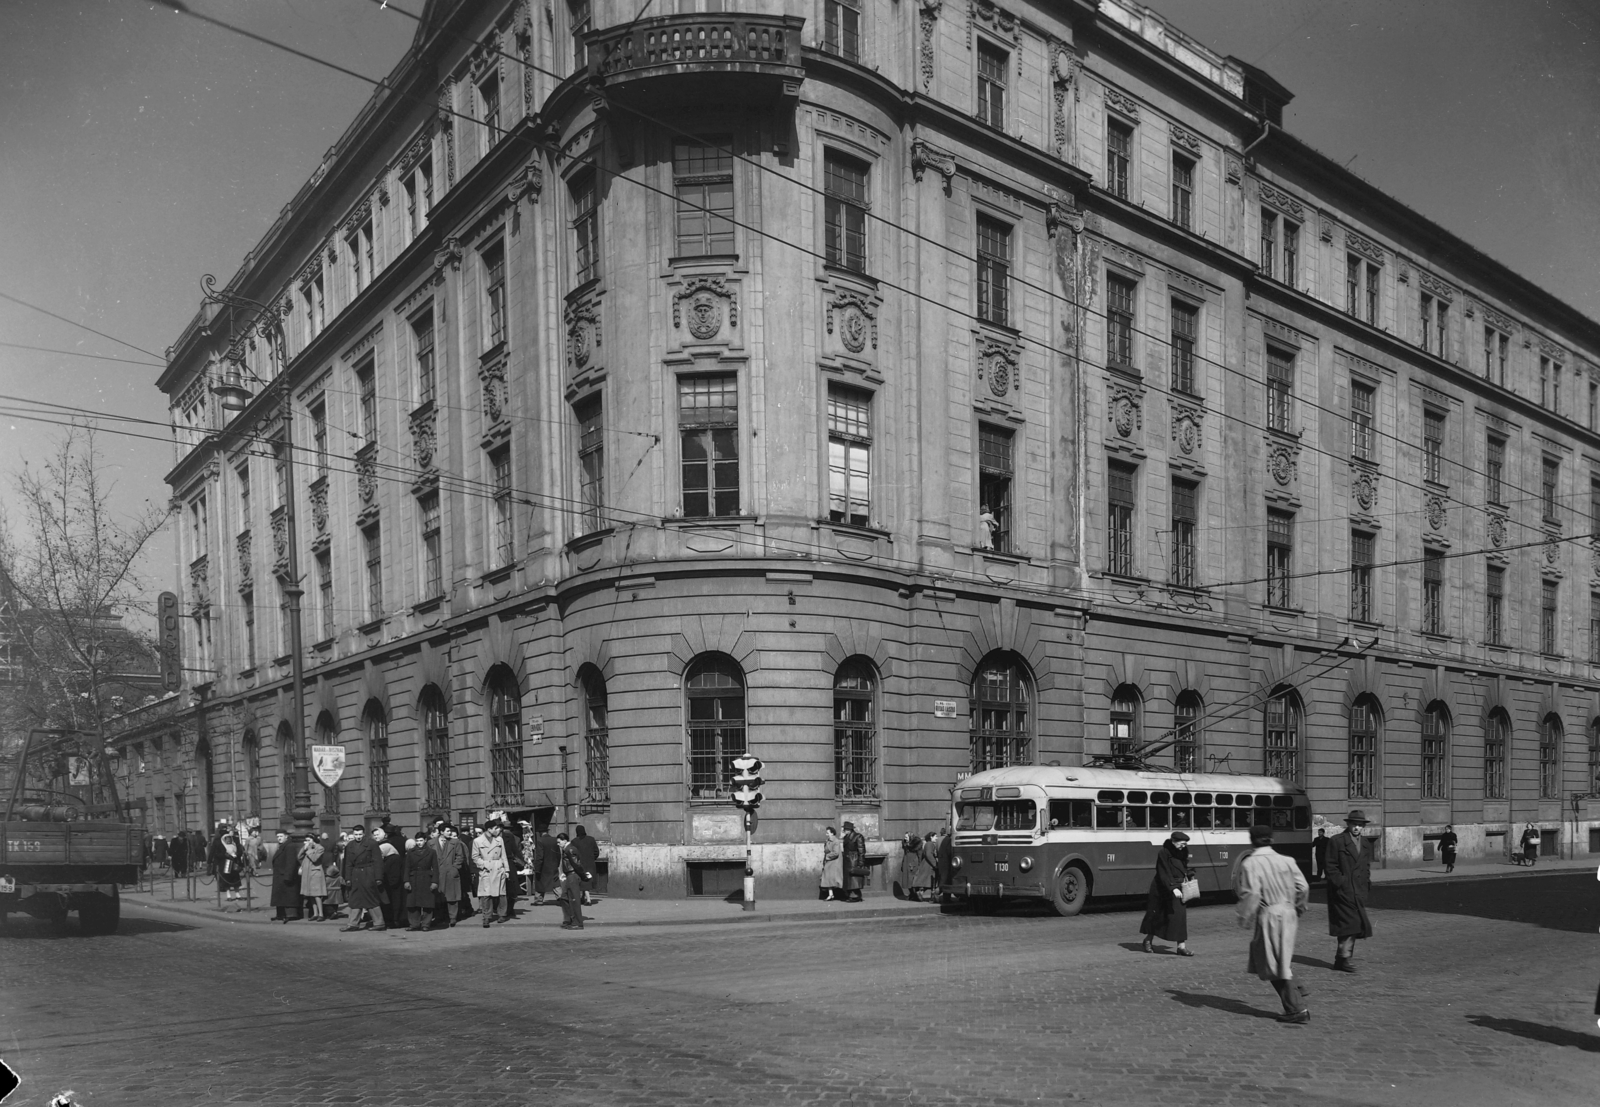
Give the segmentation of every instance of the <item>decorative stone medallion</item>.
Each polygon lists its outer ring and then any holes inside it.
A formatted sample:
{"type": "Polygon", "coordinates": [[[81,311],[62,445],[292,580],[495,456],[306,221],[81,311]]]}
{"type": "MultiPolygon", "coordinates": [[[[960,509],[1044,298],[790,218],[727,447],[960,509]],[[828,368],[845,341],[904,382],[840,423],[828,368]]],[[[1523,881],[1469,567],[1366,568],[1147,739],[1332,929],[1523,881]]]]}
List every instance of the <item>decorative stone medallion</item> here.
{"type": "Polygon", "coordinates": [[[988,381],[991,392],[997,397],[1004,397],[1009,389],[1011,380],[1010,368],[1003,358],[991,357],[988,375],[988,381]]]}
{"type": "Polygon", "coordinates": [[[698,340],[705,341],[714,337],[720,332],[722,325],[722,313],[716,297],[708,291],[701,291],[694,294],[689,301],[686,314],[687,326],[692,336],[698,340]]]}
{"type": "Polygon", "coordinates": [[[1426,518],[1429,528],[1434,531],[1440,531],[1444,528],[1446,520],[1446,510],[1442,498],[1437,496],[1431,496],[1427,498],[1426,509],[1426,518]]]}
{"type": "Polygon", "coordinates": [[[1181,453],[1191,456],[1199,450],[1201,443],[1201,412],[1186,406],[1175,406],[1172,423],[1172,437],[1181,453]]]}
{"type": "Polygon", "coordinates": [[[1118,434],[1123,437],[1131,436],[1138,418],[1138,409],[1130,394],[1124,393],[1113,398],[1111,405],[1111,414],[1113,426],[1118,434]]]}
{"type": "Polygon", "coordinates": [[[370,504],[374,499],[377,488],[377,480],[374,457],[370,456],[358,456],[356,463],[356,471],[359,495],[363,504],[370,504]]]}
{"type": "Polygon", "coordinates": [[[1296,459],[1294,453],[1289,447],[1280,445],[1273,448],[1268,456],[1268,471],[1278,485],[1286,487],[1296,475],[1296,459]]]}
{"type": "Polygon", "coordinates": [[[432,410],[412,420],[412,430],[414,445],[414,452],[418,468],[425,470],[432,468],[436,446],[436,429],[432,410]]]}
{"type": "Polygon", "coordinates": [[[1354,477],[1352,483],[1352,494],[1356,502],[1363,511],[1371,511],[1375,505],[1377,493],[1377,482],[1375,477],[1372,473],[1364,471],[1358,471],[1354,477]]]}
{"type": "Polygon", "coordinates": [[[1546,561],[1548,565],[1553,566],[1557,565],[1560,559],[1560,539],[1554,536],[1547,536],[1545,540],[1544,551],[1546,561]]]}
{"type": "Polygon", "coordinates": [[[1491,514],[1488,525],[1488,536],[1492,545],[1498,548],[1504,546],[1507,536],[1507,525],[1504,517],[1491,514]]]}
{"type": "Polygon", "coordinates": [[[313,485],[310,491],[310,502],[316,533],[320,535],[327,532],[329,519],[328,500],[328,490],[326,482],[320,481],[313,485]]]}
{"type": "Polygon", "coordinates": [[[868,323],[864,314],[860,307],[853,303],[844,308],[839,330],[841,341],[847,350],[853,353],[860,353],[865,349],[868,332],[868,323]]]}

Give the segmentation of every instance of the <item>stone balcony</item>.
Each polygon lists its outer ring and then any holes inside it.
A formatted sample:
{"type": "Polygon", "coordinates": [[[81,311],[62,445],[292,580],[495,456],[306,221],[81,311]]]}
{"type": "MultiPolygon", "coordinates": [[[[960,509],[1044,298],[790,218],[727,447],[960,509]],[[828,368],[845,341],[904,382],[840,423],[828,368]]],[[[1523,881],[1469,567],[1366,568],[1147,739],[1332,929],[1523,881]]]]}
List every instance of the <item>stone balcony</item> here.
{"type": "Polygon", "coordinates": [[[801,61],[801,33],[805,20],[798,16],[732,13],[694,13],[658,17],[590,33],[587,40],[591,78],[608,91],[648,96],[652,100],[709,102],[704,98],[725,95],[747,103],[754,99],[796,98],[804,73],[801,61]]]}

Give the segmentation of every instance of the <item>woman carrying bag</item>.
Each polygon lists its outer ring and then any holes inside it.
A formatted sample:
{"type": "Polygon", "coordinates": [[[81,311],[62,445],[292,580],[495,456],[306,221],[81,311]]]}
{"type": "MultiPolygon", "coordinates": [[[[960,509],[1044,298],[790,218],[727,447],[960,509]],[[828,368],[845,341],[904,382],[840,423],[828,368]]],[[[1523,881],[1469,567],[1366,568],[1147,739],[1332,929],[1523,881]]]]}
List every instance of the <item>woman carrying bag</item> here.
{"type": "Polygon", "coordinates": [[[819,883],[820,890],[827,894],[822,898],[831,901],[840,899],[838,893],[843,889],[843,852],[838,833],[831,825],[825,828],[823,846],[823,861],[819,883]]]}
{"type": "Polygon", "coordinates": [[[1142,945],[1143,953],[1155,952],[1154,938],[1176,942],[1176,953],[1181,956],[1193,956],[1186,946],[1187,936],[1186,901],[1198,897],[1198,888],[1194,872],[1189,868],[1188,847],[1189,836],[1182,831],[1175,831],[1165,842],[1157,856],[1156,869],[1148,894],[1147,907],[1140,929],[1145,936],[1142,945]]]}
{"type": "Polygon", "coordinates": [[[328,884],[323,866],[325,851],[314,831],[300,843],[298,851],[300,870],[300,893],[305,916],[311,921],[324,921],[323,899],[328,893],[328,884]]]}

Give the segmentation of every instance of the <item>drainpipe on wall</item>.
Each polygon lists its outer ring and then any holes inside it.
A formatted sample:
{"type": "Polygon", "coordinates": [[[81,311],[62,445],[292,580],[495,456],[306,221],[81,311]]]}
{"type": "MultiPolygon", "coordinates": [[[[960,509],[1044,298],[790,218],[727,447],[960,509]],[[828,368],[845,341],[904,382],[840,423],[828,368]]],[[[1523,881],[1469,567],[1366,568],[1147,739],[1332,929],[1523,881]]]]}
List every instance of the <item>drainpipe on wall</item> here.
{"type": "Polygon", "coordinates": [[[560,756],[562,784],[562,794],[561,799],[563,814],[563,829],[571,834],[571,813],[568,792],[568,748],[565,744],[558,747],[560,756]]]}

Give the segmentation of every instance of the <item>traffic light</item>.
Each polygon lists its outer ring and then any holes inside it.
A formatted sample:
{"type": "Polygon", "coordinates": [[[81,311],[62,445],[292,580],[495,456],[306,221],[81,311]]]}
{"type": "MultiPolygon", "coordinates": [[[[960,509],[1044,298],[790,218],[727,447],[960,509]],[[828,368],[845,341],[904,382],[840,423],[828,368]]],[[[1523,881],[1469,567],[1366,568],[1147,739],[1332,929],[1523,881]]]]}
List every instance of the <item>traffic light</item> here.
{"type": "Polygon", "coordinates": [[[749,755],[745,755],[732,759],[734,770],[732,800],[736,806],[748,812],[754,812],[762,803],[764,796],[759,789],[764,782],[761,772],[764,766],[760,759],[749,755]]]}

